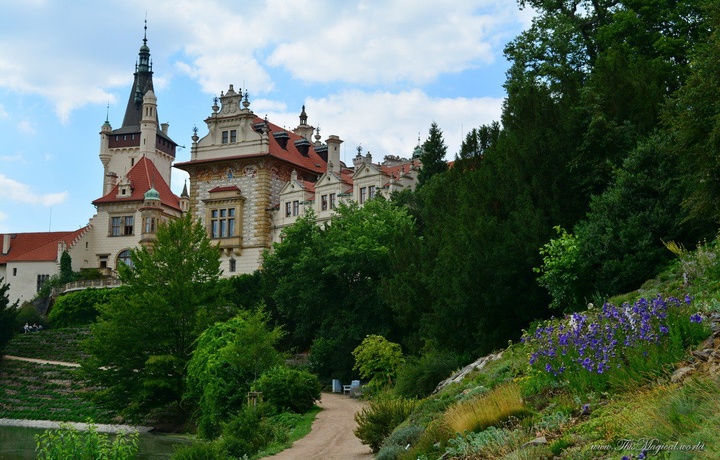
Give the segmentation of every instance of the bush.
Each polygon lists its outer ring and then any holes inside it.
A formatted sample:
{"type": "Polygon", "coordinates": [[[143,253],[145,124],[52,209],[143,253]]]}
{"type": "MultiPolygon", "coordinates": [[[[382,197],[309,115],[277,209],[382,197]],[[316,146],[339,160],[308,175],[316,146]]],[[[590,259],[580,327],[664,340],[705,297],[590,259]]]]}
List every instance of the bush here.
{"type": "Polygon", "coordinates": [[[86,460],[127,460],[135,458],[138,448],[137,443],[138,433],[134,432],[129,434],[119,433],[111,441],[106,433],[98,433],[93,425],[89,426],[87,431],[79,431],[64,424],[61,430],[50,430],[36,436],[37,451],[39,460],[65,460],[69,459],[86,460]]]}
{"type": "Polygon", "coordinates": [[[392,384],[399,366],[403,363],[404,359],[400,345],[396,343],[388,341],[384,337],[377,335],[368,335],[359,346],[354,349],[352,353],[355,360],[355,364],[354,369],[359,371],[361,377],[371,379],[370,385],[381,386],[384,384],[392,384]]]}
{"type": "Polygon", "coordinates": [[[50,311],[48,315],[48,320],[52,326],[56,328],[73,327],[94,323],[99,313],[97,305],[108,303],[114,296],[122,295],[122,288],[116,288],[114,289],[87,289],[80,291],[67,294],[58,298],[50,311]]]}
{"type": "Polygon", "coordinates": [[[2,356],[2,351],[7,344],[11,339],[13,335],[16,322],[17,309],[16,311],[17,303],[10,304],[7,292],[9,289],[9,285],[3,282],[4,278],[0,278],[0,356],[2,356]]]}
{"type": "Polygon", "coordinates": [[[275,429],[264,416],[269,412],[269,406],[262,404],[255,406],[245,406],[223,427],[221,443],[225,452],[230,456],[241,457],[245,455],[250,456],[258,452],[271,443],[274,439],[275,429]]]}
{"type": "Polygon", "coordinates": [[[397,377],[397,381],[395,389],[397,393],[406,398],[423,398],[431,394],[434,390],[439,382],[446,378],[456,369],[461,365],[461,358],[450,352],[430,352],[418,358],[411,358],[399,367],[397,377]]]}
{"type": "Polygon", "coordinates": [[[29,324],[31,326],[36,323],[39,326],[47,327],[47,322],[43,316],[39,313],[33,305],[29,303],[26,303],[21,306],[17,312],[15,320],[15,326],[17,331],[22,331],[25,324],[29,324]]]}
{"type": "Polygon", "coordinates": [[[183,446],[177,449],[170,459],[174,460],[229,460],[222,446],[219,442],[203,442],[201,441],[187,446],[183,446]]]}
{"type": "Polygon", "coordinates": [[[416,425],[404,425],[396,428],[383,442],[381,448],[376,457],[376,460],[394,460],[398,458],[401,453],[405,452],[408,445],[412,446],[419,440],[425,430],[422,426],[416,425]]]}
{"type": "Polygon", "coordinates": [[[355,414],[355,420],[358,425],[354,432],[363,444],[369,445],[374,452],[378,452],[383,441],[391,434],[394,429],[408,417],[415,407],[416,401],[407,399],[400,397],[394,397],[388,394],[381,394],[375,399],[371,401],[368,407],[364,408],[359,412],[355,414]]]}
{"type": "Polygon", "coordinates": [[[319,400],[321,395],[321,384],[316,376],[306,371],[297,370],[282,366],[277,366],[263,373],[253,386],[254,390],[262,392],[263,400],[282,411],[287,410],[298,413],[304,413],[313,407],[315,401],[319,400]]]}

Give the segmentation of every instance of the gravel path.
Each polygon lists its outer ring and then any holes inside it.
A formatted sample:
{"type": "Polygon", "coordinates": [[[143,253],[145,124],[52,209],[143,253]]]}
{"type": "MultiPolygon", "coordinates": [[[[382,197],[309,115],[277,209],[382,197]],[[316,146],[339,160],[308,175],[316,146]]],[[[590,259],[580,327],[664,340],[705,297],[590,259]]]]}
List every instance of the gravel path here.
{"type": "Polygon", "coordinates": [[[5,359],[23,361],[30,362],[38,364],[46,364],[62,366],[73,367],[80,367],[80,364],[76,363],[72,363],[59,361],[46,360],[31,358],[20,357],[11,355],[4,355],[3,358],[5,359]]]}
{"type": "Polygon", "coordinates": [[[348,396],[329,393],[323,393],[319,406],[323,408],[313,423],[311,433],[294,443],[292,447],[276,455],[266,458],[276,460],[370,460],[374,457],[369,447],[360,443],[353,433],[355,427],[354,414],[364,407],[362,403],[348,396]]]}

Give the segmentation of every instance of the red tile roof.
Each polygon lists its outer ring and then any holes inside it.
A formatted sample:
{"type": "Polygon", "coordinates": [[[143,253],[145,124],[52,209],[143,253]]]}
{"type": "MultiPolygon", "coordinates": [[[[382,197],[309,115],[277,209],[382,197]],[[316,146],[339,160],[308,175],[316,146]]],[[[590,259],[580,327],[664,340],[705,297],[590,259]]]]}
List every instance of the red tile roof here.
{"type": "MultiPolygon", "coordinates": [[[[0,254],[0,264],[5,264],[9,262],[52,261],[56,261],[58,252],[58,243],[64,241],[70,247],[77,238],[89,228],[87,226],[75,231],[46,232],[32,233],[24,233],[12,234],[10,242],[10,248],[7,254],[0,254]]],[[[4,236],[0,234],[0,246],[4,236]]]]}
{"type": "Polygon", "coordinates": [[[168,185],[164,180],[152,161],[143,156],[130,170],[127,174],[127,178],[131,181],[132,187],[132,191],[131,195],[127,196],[118,197],[118,191],[119,185],[116,185],[109,193],[102,197],[93,201],[93,205],[112,203],[135,202],[143,202],[145,193],[153,186],[160,195],[161,204],[180,211],[179,198],[173,193],[168,185]]]}
{"type": "MultiPolygon", "coordinates": [[[[270,134],[268,137],[269,145],[268,154],[246,155],[230,156],[219,158],[196,160],[174,164],[175,166],[183,170],[186,165],[208,163],[259,156],[269,156],[277,158],[295,166],[314,173],[321,174],[325,172],[327,168],[327,162],[315,152],[314,145],[311,141],[309,146],[307,156],[302,155],[294,143],[305,138],[291,131],[286,131],[288,138],[285,148],[282,147],[278,141],[271,133],[276,132],[283,131],[283,128],[269,122],[270,134]]],[[[253,120],[254,125],[265,123],[265,120],[256,116],[253,120]]]]}

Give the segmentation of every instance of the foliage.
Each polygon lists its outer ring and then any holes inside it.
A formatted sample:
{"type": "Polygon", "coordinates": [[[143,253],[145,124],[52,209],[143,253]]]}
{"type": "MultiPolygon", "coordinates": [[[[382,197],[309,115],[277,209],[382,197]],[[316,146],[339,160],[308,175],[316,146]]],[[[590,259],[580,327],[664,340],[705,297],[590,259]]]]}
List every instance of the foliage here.
{"type": "Polygon", "coordinates": [[[494,459],[501,458],[517,449],[530,439],[530,435],[522,430],[512,430],[490,426],[484,430],[477,432],[472,432],[460,433],[448,441],[448,447],[446,448],[444,458],[453,459],[494,459]]]}
{"type": "Polygon", "coordinates": [[[438,127],[437,123],[433,121],[429,130],[428,137],[423,144],[420,159],[422,166],[418,178],[418,187],[422,186],[429,181],[431,177],[446,171],[448,168],[447,163],[445,158],[447,154],[447,147],[444,142],[442,130],[438,127]]]}
{"type": "Polygon", "coordinates": [[[222,432],[222,436],[219,440],[223,446],[228,456],[239,457],[246,455],[250,456],[259,451],[271,443],[275,437],[276,428],[266,416],[268,411],[267,407],[263,405],[245,406],[224,425],[222,432]]]}
{"type": "Polygon", "coordinates": [[[395,391],[402,396],[408,398],[423,398],[429,396],[441,381],[450,376],[450,374],[462,364],[460,357],[452,352],[442,351],[432,351],[422,355],[418,358],[410,358],[398,367],[395,391]]]}
{"type": "Polygon", "coordinates": [[[575,309],[580,306],[582,301],[576,291],[576,285],[578,281],[579,264],[578,255],[578,247],[576,237],[556,225],[557,238],[552,239],[540,248],[540,254],[544,256],[542,266],[532,269],[542,275],[537,279],[541,286],[547,289],[552,297],[551,308],[558,309],[575,309]]]}
{"type": "Polygon", "coordinates": [[[479,431],[491,426],[496,426],[512,417],[517,417],[527,415],[528,411],[523,402],[519,387],[513,384],[507,384],[496,387],[492,390],[477,397],[462,401],[452,406],[444,413],[443,420],[453,433],[461,433],[479,431]]]}
{"type": "Polygon", "coordinates": [[[256,311],[244,311],[228,321],[216,323],[201,334],[197,341],[197,345],[187,365],[187,393],[183,400],[197,406],[196,417],[200,436],[207,438],[213,438],[219,435],[222,424],[228,420],[230,416],[241,408],[252,385],[262,373],[282,362],[282,355],[274,349],[282,335],[280,328],[270,329],[267,323],[267,315],[261,310],[256,311]]]}
{"type": "Polygon", "coordinates": [[[590,209],[585,219],[575,226],[577,257],[574,267],[565,273],[579,273],[579,279],[575,283],[575,291],[583,291],[584,296],[589,297],[597,292],[603,295],[635,289],[652,276],[671,259],[671,254],[663,247],[662,242],[673,240],[687,244],[691,244],[704,237],[713,235],[716,230],[715,223],[706,218],[691,218],[682,208],[685,193],[681,184],[681,176],[675,156],[676,141],[664,135],[657,135],[640,144],[629,155],[614,175],[606,191],[591,200],[590,209]]]}
{"type": "Polygon", "coordinates": [[[264,372],[253,385],[254,390],[262,392],[262,399],[276,408],[280,411],[287,410],[300,414],[306,412],[312,408],[315,401],[319,401],[321,396],[321,384],[316,376],[306,371],[293,369],[283,366],[277,366],[264,372]]]}
{"type": "Polygon", "coordinates": [[[138,436],[138,431],[128,433],[120,432],[111,440],[106,433],[99,433],[95,426],[91,424],[86,431],[79,431],[68,425],[63,425],[60,430],[49,430],[36,436],[38,459],[47,460],[65,460],[69,459],[84,460],[127,460],[135,458],[138,448],[137,444],[138,436]]]}
{"type": "Polygon", "coordinates": [[[101,316],[91,327],[92,333],[86,344],[86,351],[92,356],[82,363],[83,372],[93,385],[99,388],[94,396],[128,414],[142,414],[157,408],[181,410],[179,403],[185,391],[184,382],[187,364],[198,336],[210,324],[233,315],[224,300],[225,294],[216,287],[220,272],[218,249],[211,244],[204,227],[188,215],[158,227],[157,238],[152,250],[145,247],[131,251],[132,264],[119,265],[125,295],[112,297],[109,303],[100,307],[101,316]]]}
{"type": "Polygon", "coordinates": [[[403,355],[400,345],[396,343],[390,342],[383,337],[378,335],[368,335],[359,346],[354,349],[352,353],[355,360],[355,364],[354,369],[358,371],[361,377],[371,379],[369,383],[377,386],[388,385],[392,385],[398,368],[404,361],[403,355]]]}
{"type": "Polygon", "coordinates": [[[0,356],[2,356],[2,352],[6,345],[12,338],[15,330],[17,309],[17,302],[10,304],[8,290],[9,292],[9,284],[4,283],[4,278],[0,278],[0,356]]]}
{"type": "Polygon", "coordinates": [[[70,327],[75,327],[90,324],[94,322],[99,314],[98,306],[110,302],[113,296],[123,296],[123,292],[122,287],[111,289],[86,289],[81,291],[69,293],[59,297],[55,302],[48,315],[48,320],[52,326],[57,328],[70,327]]]}
{"type": "Polygon", "coordinates": [[[382,443],[392,432],[399,424],[403,422],[414,409],[416,402],[411,400],[400,397],[396,397],[387,393],[382,394],[370,401],[369,405],[354,415],[357,426],[353,433],[360,439],[363,444],[369,445],[374,452],[378,452],[382,443]]]}
{"type": "Polygon", "coordinates": [[[60,279],[60,283],[66,283],[76,280],[76,275],[72,269],[72,261],[71,257],[67,251],[63,251],[60,260],[60,271],[59,275],[60,279]]]}
{"type": "Polygon", "coordinates": [[[36,324],[46,329],[48,325],[46,319],[39,313],[34,305],[26,302],[21,307],[17,309],[15,316],[15,325],[16,331],[22,331],[25,324],[32,326],[36,324]]]}
{"type": "Polygon", "coordinates": [[[673,297],[665,299],[659,296],[649,301],[642,298],[632,305],[624,304],[620,307],[607,303],[598,312],[575,313],[558,322],[539,326],[534,332],[524,334],[523,341],[529,346],[530,364],[558,378],[567,380],[571,388],[580,393],[591,391],[606,391],[610,386],[626,385],[632,381],[645,378],[647,372],[657,372],[665,365],[677,362],[683,355],[687,347],[697,343],[709,334],[700,314],[692,314],[691,299],[687,296],[684,303],[673,297]]]}
{"type": "Polygon", "coordinates": [[[414,445],[423,433],[425,429],[421,426],[412,424],[404,424],[397,427],[383,442],[379,451],[376,456],[376,460],[393,460],[397,459],[400,453],[405,451],[407,446],[414,445]]]}
{"type": "Polygon", "coordinates": [[[311,355],[315,371],[323,378],[350,379],[353,365],[352,351],[368,334],[377,334],[392,338],[400,333],[383,286],[386,280],[393,277],[403,260],[397,256],[399,250],[416,242],[412,220],[404,209],[395,206],[380,197],[367,201],[362,208],[355,204],[339,206],[329,225],[319,227],[311,213],[298,219],[294,224],[286,228],[282,242],[274,245],[273,252],[266,254],[263,266],[264,284],[273,301],[269,307],[276,321],[286,326],[290,340],[287,346],[305,351],[313,344],[311,355]]]}

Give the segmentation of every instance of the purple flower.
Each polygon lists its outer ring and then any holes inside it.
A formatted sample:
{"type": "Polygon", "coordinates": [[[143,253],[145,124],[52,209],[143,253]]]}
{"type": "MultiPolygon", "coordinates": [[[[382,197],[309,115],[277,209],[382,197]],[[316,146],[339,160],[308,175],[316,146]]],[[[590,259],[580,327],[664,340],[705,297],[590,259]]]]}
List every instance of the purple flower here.
{"type": "Polygon", "coordinates": [[[703,321],[703,317],[698,313],[696,313],[690,316],[690,322],[696,323],[700,323],[703,321]]]}
{"type": "Polygon", "coordinates": [[[686,294],[685,299],[685,303],[689,305],[692,301],[692,297],[688,294],[686,294]]]}

